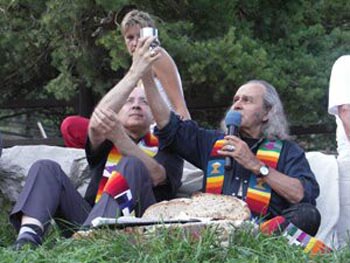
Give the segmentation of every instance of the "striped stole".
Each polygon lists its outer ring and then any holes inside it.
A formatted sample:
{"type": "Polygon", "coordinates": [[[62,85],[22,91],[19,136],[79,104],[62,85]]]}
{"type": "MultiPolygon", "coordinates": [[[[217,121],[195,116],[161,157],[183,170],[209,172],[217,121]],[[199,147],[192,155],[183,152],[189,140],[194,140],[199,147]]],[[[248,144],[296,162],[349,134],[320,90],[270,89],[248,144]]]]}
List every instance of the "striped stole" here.
{"type": "MultiPolygon", "coordinates": [[[[102,193],[105,192],[111,193],[114,192],[118,192],[119,194],[114,196],[116,200],[128,198],[127,202],[130,202],[131,198],[131,193],[128,186],[126,181],[122,175],[118,172],[116,168],[122,156],[118,150],[114,145],[109,153],[107,159],[103,173],[99,183],[98,191],[95,199],[95,203],[97,203],[101,197],[102,193]]],[[[148,133],[139,141],[138,145],[145,153],[152,157],[154,157],[158,151],[158,140],[152,133],[148,133]]]]}
{"type": "Polygon", "coordinates": [[[292,245],[293,244],[300,246],[304,249],[304,252],[309,253],[313,255],[321,253],[327,253],[332,251],[332,249],[330,248],[324,243],[320,240],[313,237],[309,235],[297,227],[292,223],[289,223],[287,227],[285,229],[282,234],[284,236],[288,239],[288,243],[292,245]]]}
{"type": "MultiPolygon", "coordinates": [[[[224,166],[225,162],[225,158],[216,152],[224,146],[224,139],[218,139],[215,143],[211,151],[209,161],[207,167],[205,192],[217,194],[221,194],[224,182],[224,174],[225,170],[224,166]]],[[[265,215],[269,205],[271,197],[271,188],[267,184],[262,182],[254,173],[250,177],[249,184],[246,197],[246,201],[252,213],[256,215],[265,215]]],[[[275,168],[277,167],[278,162],[283,143],[279,140],[274,140],[274,141],[265,139],[257,151],[257,158],[270,167],[275,168]]]]}
{"type": "MultiPolygon", "coordinates": [[[[266,215],[269,205],[271,197],[271,189],[269,185],[265,183],[253,173],[250,177],[249,184],[246,197],[246,201],[250,209],[253,214],[259,216],[266,215]]],[[[265,139],[259,148],[256,155],[258,159],[270,167],[276,169],[278,162],[283,143],[279,140],[269,140],[265,139]]]]}
{"type": "Polygon", "coordinates": [[[303,248],[304,252],[309,253],[313,255],[320,253],[327,253],[333,250],[320,240],[313,237],[306,233],[302,230],[297,227],[292,223],[287,221],[284,216],[277,216],[273,218],[260,224],[259,228],[261,232],[267,235],[271,235],[275,233],[281,233],[281,235],[287,238],[288,244],[293,245],[301,246],[303,248]]]}
{"type": "Polygon", "coordinates": [[[221,149],[224,145],[224,141],[225,140],[221,139],[216,141],[212,149],[210,154],[210,158],[207,166],[206,181],[206,187],[205,192],[210,193],[217,194],[221,194],[224,180],[224,174],[225,170],[224,166],[225,164],[225,160],[223,156],[219,155],[217,151],[221,149]]]}

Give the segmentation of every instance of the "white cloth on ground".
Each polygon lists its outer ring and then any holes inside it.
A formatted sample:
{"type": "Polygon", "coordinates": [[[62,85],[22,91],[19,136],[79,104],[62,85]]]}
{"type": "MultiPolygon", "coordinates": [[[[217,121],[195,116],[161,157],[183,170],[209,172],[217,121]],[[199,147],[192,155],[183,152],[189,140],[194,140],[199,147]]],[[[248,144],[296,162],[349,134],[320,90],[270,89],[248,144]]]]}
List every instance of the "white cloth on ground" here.
{"type": "Polygon", "coordinates": [[[337,161],[334,155],[329,155],[318,152],[307,152],[306,157],[309,162],[311,169],[315,175],[320,187],[320,194],[316,201],[318,210],[320,211],[321,217],[321,224],[316,236],[316,237],[324,242],[329,246],[336,249],[339,246],[337,234],[337,228],[340,211],[339,200],[339,177],[337,161]]]}

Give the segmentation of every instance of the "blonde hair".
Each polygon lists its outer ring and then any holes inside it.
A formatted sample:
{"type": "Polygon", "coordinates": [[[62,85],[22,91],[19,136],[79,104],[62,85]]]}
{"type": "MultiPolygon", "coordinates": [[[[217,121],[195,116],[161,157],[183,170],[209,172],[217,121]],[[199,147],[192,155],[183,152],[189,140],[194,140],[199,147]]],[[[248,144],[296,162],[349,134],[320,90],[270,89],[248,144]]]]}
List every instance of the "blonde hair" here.
{"type": "Polygon", "coordinates": [[[132,26],[139,25],[141,28],[146,27],[155,27],[155,24],[153,20],[149,14],[145,12],[137,10],[133,10],[126,14],[121,23],[121,32],[123,36],[124,34],[128,28],[132,26]]]}

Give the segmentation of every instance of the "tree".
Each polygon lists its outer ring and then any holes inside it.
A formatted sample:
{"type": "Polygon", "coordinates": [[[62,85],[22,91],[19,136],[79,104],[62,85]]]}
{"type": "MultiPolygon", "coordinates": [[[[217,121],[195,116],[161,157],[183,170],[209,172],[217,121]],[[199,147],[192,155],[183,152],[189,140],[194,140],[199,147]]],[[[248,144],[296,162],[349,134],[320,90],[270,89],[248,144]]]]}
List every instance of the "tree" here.
{"type": "MultiPolygon", "coordinates": [[[[231,103],[232,95],[239,86],[249,79],[264,79],[272,83],[278,90],[285,105],[291,124],[316,123],[332,123],[326,112],[327,104],[328,80],[332,64],[338,56],[347,52],[350,41],[350,2],[345,0],[304,1],[223,0],[219,1],[199,0],[195,1],[173,0],[163,1],[159,0],[147,1],[136,0],[132,2],[140,8],[153,14],[158,24],[162,44],[175,59],[181,74],[187,102],[194,118],[207,125],[217,126],[218,114],[222,114],[227,106],[231,103]],[[206,107],[213,109],[204,111],[198,110],[206,107]]],[[[3,100],[16,97],[35,98],[50,97],[52,93],[57,98],[69,100],[75,96],[80,89],[89,90],[98,97],[105,92],[125,74],[130,64],[130,59],[126,52],[118,27],[114,23],[115,15],[122,6],[131,2],[123,0],[49,0],[32,2],[27,0],[0,0],[0,18],[1,28],[0,53],[3,61],[0,73],[3,80],[3,100]]]]}

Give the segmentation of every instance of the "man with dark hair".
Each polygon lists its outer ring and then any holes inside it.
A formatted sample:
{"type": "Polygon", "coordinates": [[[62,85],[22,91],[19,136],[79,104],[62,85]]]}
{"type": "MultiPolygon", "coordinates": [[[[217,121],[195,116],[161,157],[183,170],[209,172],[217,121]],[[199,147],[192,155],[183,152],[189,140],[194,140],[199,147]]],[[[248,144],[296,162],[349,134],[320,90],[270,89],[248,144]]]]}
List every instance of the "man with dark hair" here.
{"type": "Polygon", "coordinates": [[[238,135],[226,135],[219,131],[208,130],[201,128],[194,122],[190,120],[183,121],[179,118],[166,107],[153,83],[152,73],[148,72],[142,79],[145,87],[147,97],[157,124],[156,134],[158,135],[161,149],[170,148],[186,160],[203,170],[204,178],[202,191],[206,192],[236,196],[246,201],[253,215],[259,220],[265,221],[282,215],[283,220],[278,222],[282,225],[291,222],[310,235],[315,235],[320,225],[320,215],[316,207],[316,199],[319,194],[319,187],[314,175],[311,171],[303,150],[294,143],[287,139],[287,123],[279,97],[274,87],[265,81],[257,80],[250,81],[241,86],[233,97],[231,110],[239,112],[241,116],[241,123],[238,135]],[[224,169],[225,157],[231,157],[233,162],[231,169],[224,169]]]}

